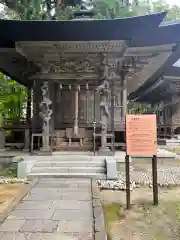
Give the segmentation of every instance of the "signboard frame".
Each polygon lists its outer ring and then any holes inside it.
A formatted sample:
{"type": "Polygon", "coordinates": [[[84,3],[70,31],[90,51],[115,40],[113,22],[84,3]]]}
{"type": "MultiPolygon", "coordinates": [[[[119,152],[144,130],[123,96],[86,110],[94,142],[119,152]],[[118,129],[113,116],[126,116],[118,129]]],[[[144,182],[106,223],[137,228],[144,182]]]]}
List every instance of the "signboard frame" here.
{"type": "Polygon", "coordinates": [[[156,115],[154,114],[135,115],[128,114],[130,115],[126,115],[126,144],[127,142],[126,149],[126,154],[132,157],[152,157],[152,156],[157,154],[157,132],[156,115]]]}
{"type": "Polygon", "coordinates": [[[151,157],[152,159],[152,169],[153,191],[153,201],[154,205],[158,205],[158,194],[157,173],[157,129],[156,116],[155,114],[151,114],[145,115],[141,114],[135,115],[137,114],[127,114],[125,117],[125,126],[126,148],[125,165],[126,173],[126,205],[127,209],[130,209],[130,163],[129,158],[132,157],[137,156],[136,154],[134,155],[135,152],[136,146],[138,150],[139,149],[144,147],[145,151],[140,152],[138,157],[143,157],[145,153],[145,157],[151,157]],[[136,138],[138,135],[142,141],[137,141],[136,143],[136,138]],[[129,121],[133,121],[133,117],[135,121],[141,120],[140,121],[136,123],[131,122],[129,121]],[[142,143],[139,147],[137,143],[137,142],[142,143]],[[147,122],[148,119],[151,123],[147,124],[146,120],[147,122]],[[135,147],[133,146],[133,142],[135,143],[135,147]],[[131,137],[132,137],[132,139],[127,139],[131,137]],[[144,141],[144,146],[143,144],[143,139],[144,141]],[[130,144],[129,146],[127,145],[130,144]]]}

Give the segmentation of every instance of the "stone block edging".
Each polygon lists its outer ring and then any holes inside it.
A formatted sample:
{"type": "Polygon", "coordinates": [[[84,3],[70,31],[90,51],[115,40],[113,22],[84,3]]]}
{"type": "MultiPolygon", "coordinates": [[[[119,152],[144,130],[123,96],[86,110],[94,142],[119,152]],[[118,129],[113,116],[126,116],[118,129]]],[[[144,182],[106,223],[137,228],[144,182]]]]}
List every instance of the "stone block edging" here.
{"type": "Polygon", "coordinates": [[[13,199],[4,210],[0,215],[0,224],[2,224],[7,217],[12,211],[13,209],[17,207],[17,206],[21,201],[36,184],[37,184],[38,180],[39,179],[34,179],[33,181],[27,184],[27,183],[23,186],[25,186],[13,199]]]}
{"type": "Polygon", "coordinates": [[[100,199],[100,191],[95,180],[92,180],[92,202],[93,208],[94,226],[94,240],[107,240],[107,235],[106,231],[105,224],[104,214],[100,199]]]}

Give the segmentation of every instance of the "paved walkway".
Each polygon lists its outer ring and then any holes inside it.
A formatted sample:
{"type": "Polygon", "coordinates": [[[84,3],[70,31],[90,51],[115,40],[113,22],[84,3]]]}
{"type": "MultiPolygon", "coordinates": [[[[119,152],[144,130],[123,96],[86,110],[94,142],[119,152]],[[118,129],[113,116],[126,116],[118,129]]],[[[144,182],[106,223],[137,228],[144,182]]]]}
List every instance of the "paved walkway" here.
{"type": "Polygon", "coordinates": [[[8,217],[0,227],[0,240],[93,240],[93,220],[92,197],[91,180],[85,179],[41,179],[38,183],[24,199],[15,210],[14,209],[8,217]]]}

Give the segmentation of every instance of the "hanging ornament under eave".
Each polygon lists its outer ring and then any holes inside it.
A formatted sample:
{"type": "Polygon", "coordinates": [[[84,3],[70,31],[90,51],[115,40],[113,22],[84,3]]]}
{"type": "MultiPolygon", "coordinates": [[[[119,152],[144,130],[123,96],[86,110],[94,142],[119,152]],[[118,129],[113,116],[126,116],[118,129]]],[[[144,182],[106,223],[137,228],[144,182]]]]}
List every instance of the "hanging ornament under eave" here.
{"type": "Polygon", "coordinates": [[[70,86],[69,84],[69,90],[73,89],[72,88],[71,84],[70,86]]]}
{"type": "Polygon", "coordinates": [[[80,85],[78,85],[77,88],[78,91],[80,91],[80,85]]]}
{"type": "Polygon", "coordinates": [[[63,87],[61,83],[60,85],[60,89],[61,91],[63,87]]]}
{"type": "Polygon", "coordinates": [[[89,86],[87,82],[86,85],[86,90],[89,90],[89,86]]]}

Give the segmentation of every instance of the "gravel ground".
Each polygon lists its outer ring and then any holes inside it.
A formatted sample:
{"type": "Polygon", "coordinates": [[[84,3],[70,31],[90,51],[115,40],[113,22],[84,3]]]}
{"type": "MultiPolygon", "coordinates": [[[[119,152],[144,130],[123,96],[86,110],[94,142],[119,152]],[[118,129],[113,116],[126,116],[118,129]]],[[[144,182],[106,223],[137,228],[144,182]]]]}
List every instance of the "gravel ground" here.
{"type": "MultiPolygon", "coordinates": [[[[158,182],[160,186],[173,185],[180,185],[180,167],[162,167],[158,169],[158,182]]],[[[149,169],[148,170],[144,172],[140,171],[136,171],[132,170],[130,174],[131,174],[131,181],[135,181],[136,184],[140,184],[147,185],[152,183],[152,171],[153,170],[149,169]]],[[[118,180],[125,181],[125,173],[123,172],[118,172],[118,180]]]]}
{"type": "MultiPolygon", "coordinates": [[[[158,170],[158,186],[163,187],[180,186],[180,167],[160,167],[158,170]]],[[[152,170],[150,169],[145,170],[147,171],[143,171],[131,170],[130,173],[131,178],[130,189],[132,190],[137,187],[141,185],[147,185],[152,188],[152,170]]],[[[124,190],[126,189],[125,172],[117,172],[118,178],[119,179],[115,180],[98,180],[98,185],[100,189],[124,190]]]]}

